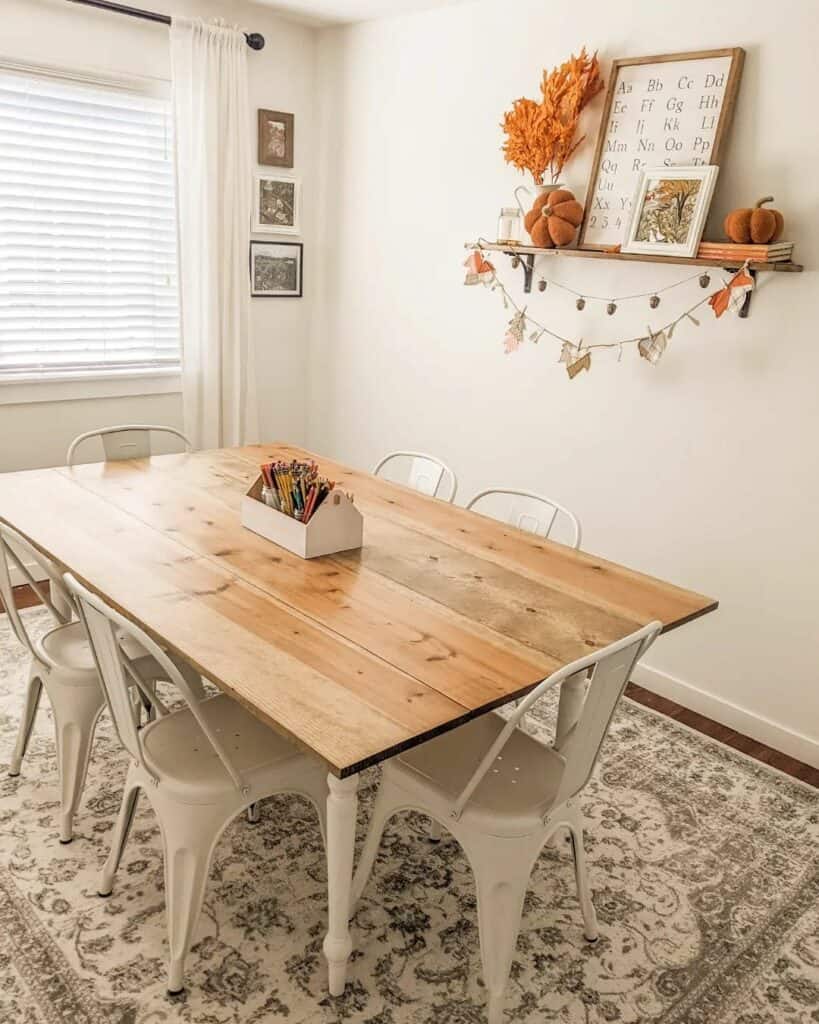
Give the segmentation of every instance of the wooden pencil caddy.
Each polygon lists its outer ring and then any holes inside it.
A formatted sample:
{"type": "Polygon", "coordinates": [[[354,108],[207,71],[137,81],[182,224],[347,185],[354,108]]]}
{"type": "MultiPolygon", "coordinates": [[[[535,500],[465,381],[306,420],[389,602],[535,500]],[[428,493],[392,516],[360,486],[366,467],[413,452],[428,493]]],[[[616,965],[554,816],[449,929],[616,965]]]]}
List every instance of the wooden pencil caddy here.
{"type": "Polygon", "coordinates": [[[241,520],[243,526],[303,558],[308,559],[361,547],[363,539],[363,518],[351,499],[343,492],[336,490],[330,492],[306,524],[265,504],[262,498],[263,479],[260,475],[242,499],[241,520]]]}

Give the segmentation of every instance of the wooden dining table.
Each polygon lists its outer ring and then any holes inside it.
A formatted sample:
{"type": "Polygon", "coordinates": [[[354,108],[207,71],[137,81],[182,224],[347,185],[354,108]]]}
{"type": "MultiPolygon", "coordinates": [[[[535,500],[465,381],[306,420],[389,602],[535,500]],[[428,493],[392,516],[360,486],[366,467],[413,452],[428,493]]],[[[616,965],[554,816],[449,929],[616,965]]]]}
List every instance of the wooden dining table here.
{"type": "MultiPolygon", "coordinates": [[[[328,931],[324,942],[331,994],[343,992],[352,945],[348,924],[359,772],[379,762],[518,698],[554,671],[658,619],[666,632],[716,609],[717,601],[440,501],[287,444],[272,444],[4,474],[0,476],[0,516],[36,547],[268,725],[327,764],[328,931]],[[241,527],[240,500],[258,475],[261,462],[314,458],[321,472],[353,495],[364,518],[363,548],[307,561],[241,527]]],[[[570,677],[562,687],[556,730],[562,735],[576,721],[584,697],[584,680],[570,677]]]]}

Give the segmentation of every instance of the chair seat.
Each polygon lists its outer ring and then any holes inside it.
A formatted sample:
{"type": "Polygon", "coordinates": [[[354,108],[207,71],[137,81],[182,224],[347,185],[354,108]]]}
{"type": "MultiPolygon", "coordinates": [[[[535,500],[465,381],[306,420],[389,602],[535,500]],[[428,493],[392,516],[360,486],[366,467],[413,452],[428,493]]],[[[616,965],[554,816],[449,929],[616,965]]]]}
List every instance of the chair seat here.
{"type": "Polygon", "coordinates": [[[34,642],[37,653],[46,664],[52,663],[74,677],[77,683],[97,684],[98,679],[93,656],[84,628],[80,622],[76,621],[68,624],[56,627],[34,642]]]}
{"type": "MultiPolygon", "coordinates": [[[[554,750],[518,729],[514,733],[467,803],[463,816],[495,831],[497,824],[504,832],[537,826],[555,802],[565,762],[554,750]]],[[[507,723],[498,715],[491,712],[395,757],[386,767],[401,786],[419,787],[442,808],[450,809],[490,747],[507,723]]]]}
{"type": "MultiPolygon", "coordinates": [[[[142,731],[143,750],[147,766],[160,780],[160,786],[177,799],[190,803],[207,803],[235,790],[235,785],[220,759],[208,741],[190,709],[186,707],[148,724],[142,731]]],[[[309,759],[288,741],[280,737],[228,696],[221,694],[199,703],[199,710],[223,746],[236,769],[240,772],[252,790],[274,768],[282,768],[286,762],[304,760],[306,765],[309,759]]],[[[319,763],[310,760],[311,767],[319,763]]]]}
{"type": "MultiPolygon", "coordinates": [[[[34,642],[36,651],[43,661],[56,665],[67,680],[80,685],[98,684],[98,677],[92,651],[82,623],[75,621],[53,629],[34,642]]],[[[120,638],[121,648],[137,673],[145,680],[161,679],[166,675],[155,661],[135,639],[126,636],[120,638]]]]}

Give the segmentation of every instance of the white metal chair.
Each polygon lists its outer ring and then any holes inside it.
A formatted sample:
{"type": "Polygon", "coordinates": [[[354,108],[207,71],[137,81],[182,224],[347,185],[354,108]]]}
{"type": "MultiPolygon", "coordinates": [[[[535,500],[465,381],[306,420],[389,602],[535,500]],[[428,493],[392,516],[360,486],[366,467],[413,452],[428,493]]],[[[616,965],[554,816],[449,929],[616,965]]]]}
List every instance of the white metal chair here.
{"type": "Polygon", "coordinates": [[[405,464],[406,471],[404,477],[407,486],[421,493],[438,498],[449,503],[453,502],[457,491],[457,479],[455,473],[446,463],[434,456],[424,453],[409,451],[394,451],[386,455],[378,462],[373,471],[374,476],[384,475],[381,471],[391,463],[405,464]],[[439,493],[443,485],[443,493],[439,493]]]}
{"type": "Polygon", "coordinates": [[[524,490],[500,488],[491,488],[480,492],[471,499],[466,508],[504,521],[519,529],[548,539],[556,527],[566,530],[568,545],[578,550],[581,542],[581,526],[575,515],[567,508],[555,500],[524,490]],[[508,503],[504,501],[505,507],[498,515],[499,508],[498,504],[493,502],[494,498],[509,499],[508,503]],[[481,512],[481,506],[486,510],[481,512]]]}
{"type": "Polygon", "coordinates": [[[160,425],[138,425],[116,425],[88,431],[76,437],[69,446],[66,457],[66,465],[70,467],[74,464],[74,458],[77,448],[89,439],[99,437],[102,443],[106,461],[128,460],[148,457],[151,453],[151,432],[159,432],[174,436],[183,442],[186,451],[192,451],[192,445],[186,436],[176,428],[160,425]]]}
{"type": "Polygon", "coordinates": [[[663,627],[656,621],[620,641],[563,668],[538,685],[519,705],[508,721],[495,714],[485,715],[386,762],[369,830],[353,882],[353,911],[371,872],[385,825],[398,810],[418,810],[444,825],[460,843],[475,874],[481,950],[490,1024],[501,1024],[504,995],[515,949],[529,876],[540,851],[558,828],[569,829],[585,937],[592,942],[598,938],[596,917],[588,883],[583,842],[583,822],[578,799],[591,774],[617,704],[634,667],[663,627]],[[547,746],[518,728],[518,723],[547,690],[580,672],[589,676],[585,700],[577,720],[553,746],[547,746]]]}
{"type": "Polygon", "coordinates": [[[118,737],[131,758],[109,856],[100,876],[99,894],[109,896],[136,808],[139,791],[144,791],[160,823],[163,844],[169,945],[168,991],[176,995],[184,988],[184,964],[201,907],[214,848],[224,828],[240,812],[259,800],[280,792],[303,794],[315,805],[324,838],[327,788],[325,767],[284,740],[226,695],[198,698],[178,668],[146,634],[69,576],[64,577],[85,623],[118,737]],[[139,730],[129,696],[120,637],[130,636],[153,655],[184,699],[184,706],[170,712],[159,702],[157,719],[139,730]]]}
{"type": "MultiPolygon", "coordinates": [[[[61,800],[60,843],[70,843],[73,837],[73,820],[83,790],[96,723],[105,702],[82,623],[72,620],[74,604],[56,567],[13,529],[0,522],[0,593],[14,633],[31,654],[25,700],[16,743],[8,770],[9,776],[18,777],[28,747],[42,692],[44,687],[53,709],[61,800]],[[10,569],[14,565],[20,577],[37,595],[51,614],[53,626],[40,640],[31,636],[17,607],[10,569]],[[48,585],[36,580],[32,569],[48,581],[48,585]]],[[[139,679],[147,693],[152,692],[162,673],[144,650],[132,645],[128,651],[130,675],[139,679]]]]}
{"type": "MultiPolygon", "coordinates": [[[[581,527],[579,521],[570,510],[556,501],[528,491],[502,488],[491,488],[478,492],[464,508],[507,522],[518,529],[548,539],[557,523],[564,530],[569,546],[578,550],[581,540],[581,527]],[[508,503],[493,503],[493,499],[508,499],[508,503]],[[483,511],[477,506],[483,506],[483,511]]],[[[438,842],[441,836],[439,823],[432,821],[428,837],[431,842],[438,842]]]]}

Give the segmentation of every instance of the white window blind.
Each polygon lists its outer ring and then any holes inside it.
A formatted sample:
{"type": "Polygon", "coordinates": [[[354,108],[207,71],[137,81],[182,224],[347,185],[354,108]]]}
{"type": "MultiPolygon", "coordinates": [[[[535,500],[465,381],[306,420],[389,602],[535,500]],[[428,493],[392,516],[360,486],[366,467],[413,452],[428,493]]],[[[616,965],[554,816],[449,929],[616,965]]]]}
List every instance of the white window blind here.
{"type": "Polygon", "coordinates": [[[172,125],[168,102],[140,92],[0,69],[0,382],[120,373],[178,368],[180,360],[172,125]]]}

